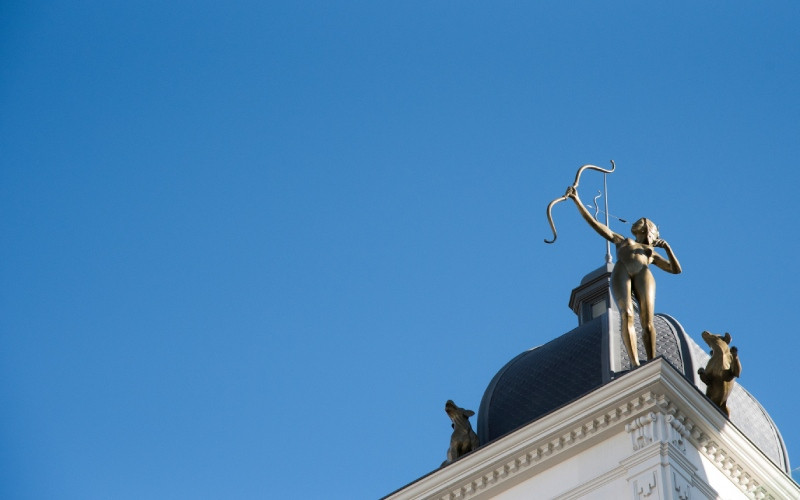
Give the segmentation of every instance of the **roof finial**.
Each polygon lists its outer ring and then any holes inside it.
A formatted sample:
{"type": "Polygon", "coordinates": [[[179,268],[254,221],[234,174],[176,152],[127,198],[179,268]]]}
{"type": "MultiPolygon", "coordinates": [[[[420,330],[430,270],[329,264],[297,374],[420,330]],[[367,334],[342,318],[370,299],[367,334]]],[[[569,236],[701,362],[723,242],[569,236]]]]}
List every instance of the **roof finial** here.
{"type": "MultiPolygon", "coordinates": [[[[604,172],[603,175],[604,193],[605,215],[605,223],[606,227],[609,227],[609,214],[608,205],[607,182],[607,173],[604,172]]],[[[611,253],[610,241],[606,240],[606,253],[605,260],[606,264],[610,264],[614,262],[611,253]]],[[[612,167],[616,168],[615,167],[613,160],[611,160],[612,167]]]]}
{"type": "MultiPolygon", "coordinates": [[[[598,201],[599,198],[604,197],[605,199],[605,211],[602,212],[605,214],[605,225],[609,226],[609,220],[607,196],[607,191],[606,174],[604,174],[604,189],[606,193],[605,197],[603,191],[598,190],[597,194],[593,200],[594,205],[585,205],[589,208],[594,208],[594,219],[600,223],[599,213],[601,212],[598,201]]],[[[610,250],[610,242],[606,239],[606,253],[605,260],[606,264],[611,264],[613,261],[610,250]]]]}

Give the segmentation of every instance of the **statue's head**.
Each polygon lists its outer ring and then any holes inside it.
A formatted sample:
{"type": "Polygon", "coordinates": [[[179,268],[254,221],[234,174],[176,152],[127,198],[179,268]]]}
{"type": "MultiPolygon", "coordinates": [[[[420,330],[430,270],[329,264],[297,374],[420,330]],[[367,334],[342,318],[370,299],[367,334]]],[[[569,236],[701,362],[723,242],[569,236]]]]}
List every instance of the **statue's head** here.
{"type": "Polygon", "coordinates": [[[659,239],[659,233],[658,228],[654,222],[646,218],[640,218],[631,226],[631,232],[637,237],[637,241],[644,242],[651,245],[657,240],[659,239]]]}
{"type": "Polygon", "coordinates": [[[465,420],[474,415],[474,411],[462,408],[457,406],[452,400],[448,400],[445,405],[445,411],[451,419],[455,422],[458,420],[465,420]]]}
{"type": "Polygon", "coordinates": [[[724,335],[716,335],[705,330],[701,335],[703,339],[711,349],[711,357],[710,366],[724,370],[730,369],[732,359],[731,348],[729,347],[732,337],[727,331],[724,335]]]}

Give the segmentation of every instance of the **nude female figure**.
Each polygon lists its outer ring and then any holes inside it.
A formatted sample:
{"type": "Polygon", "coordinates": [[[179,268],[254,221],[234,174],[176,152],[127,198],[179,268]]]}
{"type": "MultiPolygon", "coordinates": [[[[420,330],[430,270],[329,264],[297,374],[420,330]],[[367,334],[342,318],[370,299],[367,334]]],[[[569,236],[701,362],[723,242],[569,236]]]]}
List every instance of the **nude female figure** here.
{"type": "Polygon", "coordinates": [[[659,233],[655,223],[645,218],[639,219],[630,227],[635,239],[627,238],[610,230],[607,226],[597,221],[587,210],[582,203],[575,188],[569,187],[565,195],[574,201],[583,217],[595,231],[616,246],[617,262],[611,274],[611,285],[613,294],[621,315],[623,341],[633,367],[640,366],[637,350],[637,340],[634,325],[634,311],[632,294],[636,297],[639,303],[641,325],[643,329],[643,339],[648,360],[654,359],[656,350],[656,334],[653,321],[655,296],[655,281],[648,266],[652,263],[663,270],[673,274],[680,274],[682,270],[677,258],[667,242],[659,238],[659,233]],[[663,248],[667,254],[667,260],[654,251],[655,247],[663,248]]]}

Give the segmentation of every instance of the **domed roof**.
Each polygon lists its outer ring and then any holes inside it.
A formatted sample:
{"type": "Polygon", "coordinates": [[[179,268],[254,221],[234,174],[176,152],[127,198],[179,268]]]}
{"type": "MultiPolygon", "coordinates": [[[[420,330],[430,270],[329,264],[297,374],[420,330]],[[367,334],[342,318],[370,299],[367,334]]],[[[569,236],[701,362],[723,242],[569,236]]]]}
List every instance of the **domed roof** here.
{"type": "MultiPolygon", "coordinates": [[[[578,315],[580,326],[545,344],[522,353],[511,360],[493,377],[483,396],[478,413],[477,429],[481,443],[487,443],[531,422],[560,407],[577,399],[630,370],[630,361],[622,343],[619,316],[610,300],[609,277],[612,266],[608,265],[588,275],[573,292],[570,305],[578,315]]],[[[737,383],[728,399],[733,424],[776,464],[788,473],[790,469],[786,447],[775,424],[757,400],[737,383]]],[[[656,355],[661,356],[705,394],[705,386],[696,374],[698,368],[706,365],[709,355],[691,338],[674,318],[664,314],[655,314],[654,321],[656,332],[656,355]]],[[[646,359],[641,326],[637,313],[635,317],[640,360],[646,359]]]]}

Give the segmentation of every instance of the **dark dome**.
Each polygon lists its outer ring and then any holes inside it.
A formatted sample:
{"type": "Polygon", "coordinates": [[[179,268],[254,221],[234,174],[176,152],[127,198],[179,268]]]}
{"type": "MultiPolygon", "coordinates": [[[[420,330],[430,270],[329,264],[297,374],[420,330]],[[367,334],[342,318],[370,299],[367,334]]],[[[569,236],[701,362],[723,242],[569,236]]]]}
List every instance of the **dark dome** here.
{"type": "MultiPolygon", "coordinates": [[[[580,326],[545,344],[522,353],[511,360],[494,376],[484,394],[479,408],[477,425],[480,441],[485,444],[529,423],[562,406],[583,396],[630,369],[630,363],[619,333],[619,316],[610,306],[607,279],[612,267],[608,266],[588,275],[573,293],[573,308],[581,320],[580,326]],[[604,313],[598,309],[597,304],[603,305],[604,299],[606,308],[604,313]],[[592,318],[589,310],[597,316],[592,318]]],[[[757,400],[737,383],[728,400],[732,409],[731,421],[772,461],[788,473],[790,468],[785,445],[775,424],[757,400]]],[[[656,331],[656,354],[661,356],[704,393],[705,386],[696,375],[697,368],[706,365],[710,355],[688,336],[676,319],[664,314],[656,314],[654,320],[656,331]]],[[[637,313],[635,322],[638,338],[640,360],[646,359],[641,336],[642,330],[637,313]]]]}
{"type": "Polygon", "coordinates": [[[589,392],[603,384],[601,373],[601,339],[602,329],[598,319],[583,325],[545,344],[522,353],[505,365],[493,378],[484,394],[479,408],[477,425],[480,442],[486,443],[520,427],[589,392]],[[580,369],[569,368],[578,364],[575,360],[580,360],[580,369]]]}

